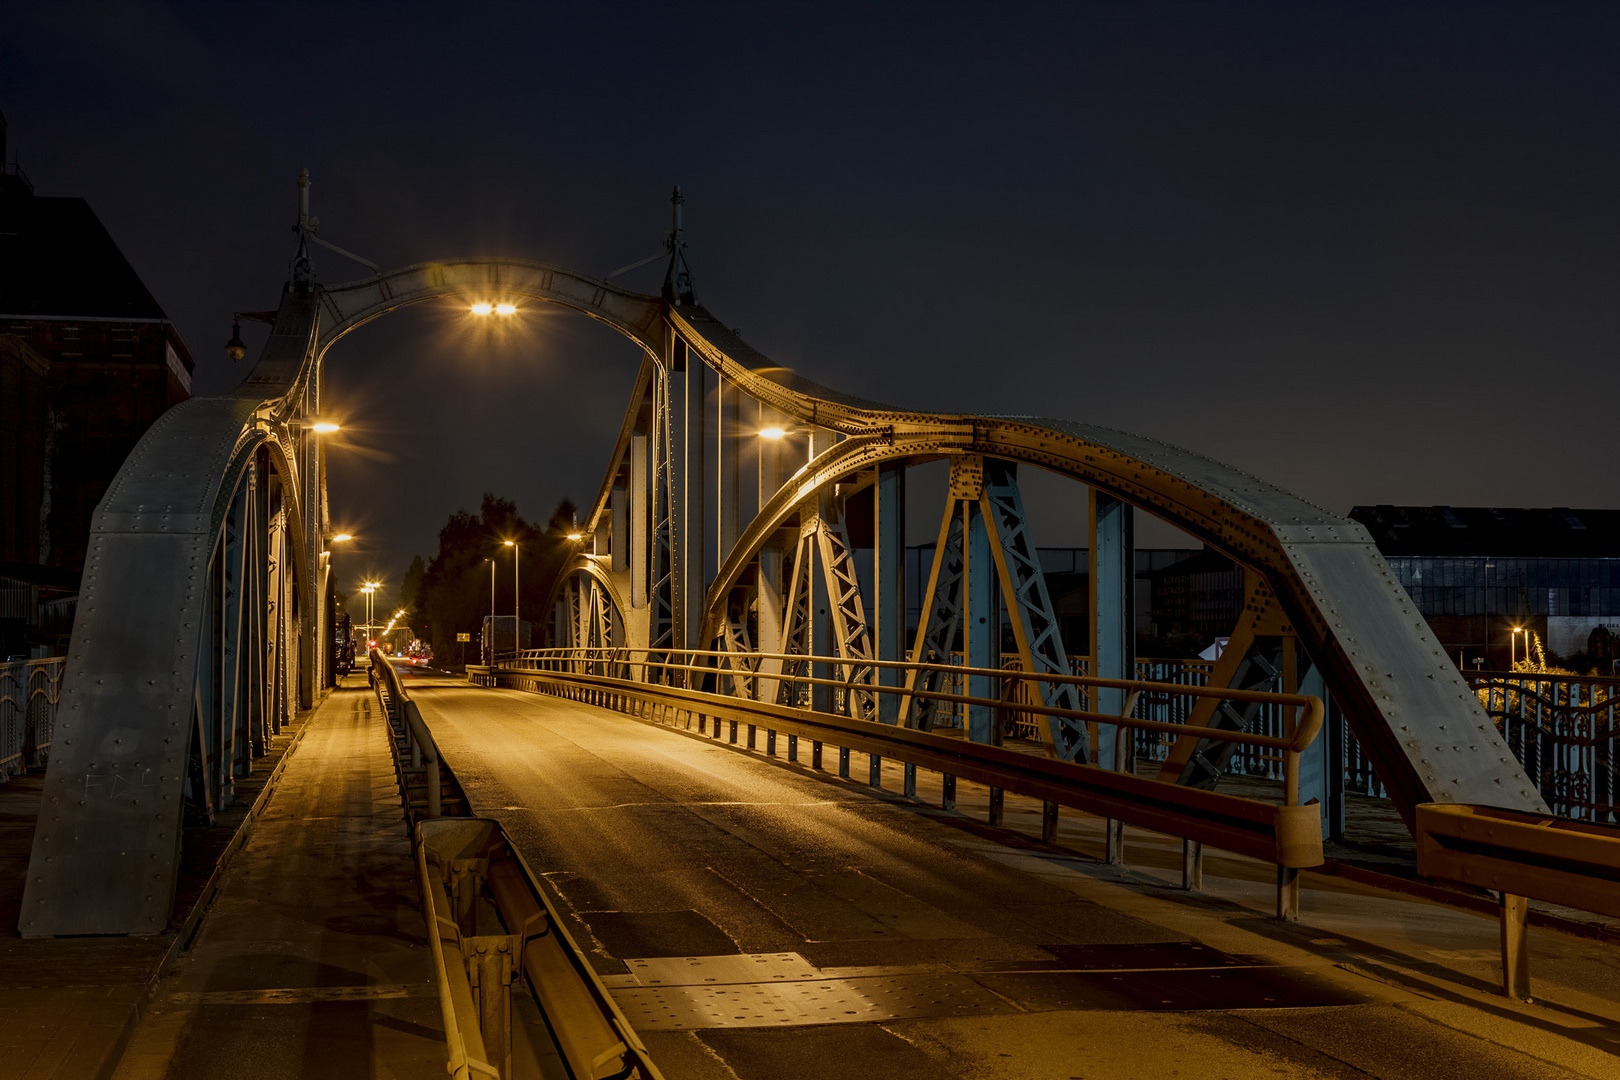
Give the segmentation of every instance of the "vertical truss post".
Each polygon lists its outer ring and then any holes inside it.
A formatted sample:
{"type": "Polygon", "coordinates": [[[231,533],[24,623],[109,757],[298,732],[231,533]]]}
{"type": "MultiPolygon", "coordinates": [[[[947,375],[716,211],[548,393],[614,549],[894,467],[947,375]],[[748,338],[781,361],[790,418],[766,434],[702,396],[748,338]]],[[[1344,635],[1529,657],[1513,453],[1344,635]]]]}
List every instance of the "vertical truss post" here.
{"type": "Polygon", "coordinates": [[[269,573],[268,474],[265,451],[261,448],[255,455],[251,471],[252,501],[249,514],[249,602],[245,608],[248,627],[249,691],[249,727],[250,751],[253,756],[262,756],[268,749],[267,720],[269,714],[267,652],[266,641],[269,573]]]}
{"type": "Polygon", "coordinates": [[[218,782],[221,806],[229,806],[234,792],[234,779],[238,772],[239,750],[245,718],[243,671],[243,587],[248,569],[246,561],[249,506],[251,495],[251,474],[243,477],[233,497],[224,525],[221,570],[222,617],[221,714],[220,748],[218,766],[218,782]]]}
{"type": "Polygon", "coordinates": [[[194,724],[186,777],[187,801],[211,823],[220,805],[217,799],[217,765],[219,757],[218,739],[220,728],[219,691],[222,639],[219,610],[221,565],[223,561],[223,543],[216,541],[204,578],[204,591],[194,673],[194,724]]]}
{"type": "MultiPolygon", "coordinates": [[[[1343,835],[1344,773],[1342,761],[1334,751],[1330,720],[1332,715],[1329,693],[1320,669],[1302,656],[1304,672],[1298,681],[1297,693],[1321,698],[1325,712],[1323,729],[1301,754],[1298,764],[1300,778],[1299,798],[1301,805],[1308,804],[1313,798],[1319,800],[1322,834],[1326,839],[1343,835]]],[[[1289,710],[1292,715],[1288,719],[1290,724],[1297,721],[1298,710],[1289,710]]]]}
{"type": "MultiPolygon", "coordinates": [[[[1134,678],[1134,538],[1132,506],[1093,488],[1089,496],[1093,534],[1090,549],[1090,605],[1093,660],[1091,673],[1093,677],[1123,680],[1134,678]]],[[[1128,768],[1129,750],[1128,735],[1115,725],[1098,725],[1096,734],[1097,764],[1110,769],[1128,768]]],[[[1126,694],[1122,689],[1094,689],[1097,712],[1118,715],[1123,711],[1126,694]]]]}
{"type": "MultiPolygon", "coordinates": [[[[783,594],[783,552],[775,541],[768,541],[759,551],[755,595],[755,609],[759,651],[766,653],[781,653],[785,651],[782,629],[784,625],[783,594]]],[[[757,438],[757,490],[756,507],[764,507],[781,487],[783,468],[783,439],[757,438]]],[[[785,427],[785,420],[766,404],[757,403],[757,430],[774,426],[785,427]]],[[[759,699],[763,701],[777,701],[778,684],[774,679],[760,678],[759,699]]],[[[783,667],[780,660],[761,661],[759,669],[762,675],[779,673],[783,667]]]]}
{"type": "MultiPolygon", "coordinates": [[[[627,539],[626,552],[630,577],[629,602],[631,608],[638,610],[647,607],[652,555],[650,526],[655,516],[652,491],[649,485],[649,455],[652,438],[645,434],[634,434],[629,441],[629,472],[627,498],[627,539]]],[[[654,399],[657,395],[658,374],[654,373],[654,399]]],[[[615,548],[620,546],[616,535],[615,548]]]]}
{"type": "MultiPolygon", "coordinates": [[[[905,587],[905,463],[879,465],[874,493],[874,619],[876,631],[876,656],[879,661],[895,662],[905,660],[905,622],[906,610],[905,587]]],[[[877,720],[894,725],[900,721],[900,696],[892,693],[878,693],[877,720]]],[[[897,668],[880,668],[877,673],[878,685],[892,687],[902,686],[903,671],[897,668]]]]}
{"type": "Polygon", "coordinates": [[[705,455],[705,364],[681,341],[675,346],[680,369],[676,380],[680,399],[672,413],[683,427],[683,433],[676,446],[680,461],[681,509],[677,543],[679,574],[677,586],[677,648],[696,649],[706,647],[698,639],[706,581],[705,567],[707,511],[705,455]]]}
{"type": "Polygon", "coordinates": [[[736,384],[717,373],[714,377],[716,404],[714,439],[715,447],[715,488],[714,499],[715,531],[711,572],[705,579],[706,587],[736,544],[739,524],[740,496],[739,440],[740,436],[740,392],[736,384]]]}
{"type": "MultiPolygon", "coordinates": [[[[983,492],[983,458],[963,459],[961,468],[952,468],[952,494],[961,501],[965,541],[964,580],[965,611],[963,652],[966,665],[978,668],[996,667],[1000,629],[999,606],[995,566],[980,500],[983,492]]],[[[991,744],[1000,743],[995,707],[982,705],[967,705],[967,735],[972,742],[991,744]]],[[[992,676],[972,675],[967,678],[967,696],[985,699],[997,697],[996,681],[992,676]]]]}
{"type": "Polygon", "coordinates": [[[267,708],[267,736],[279,734],[284,717],[286,684],[283,633],[285,623],[284,550],[284,517],[278,512],[270,520],[267,534],[269,553],[267,564],[266,644],[267,708]]]}
{"type": "MultiPolygon", "coordinates": [[[[649,660],[655,660],[657,651],[676,648],[677,603],[678,465],[675,452],[677,428],[675,417],[673,357],[678,344],[672,340],[669,354],[657,373],[653,419],[651,536],[649,595],[649,660]]],[[[661,672],[659,681],[667,681],[667,675],[661,672]]]]}

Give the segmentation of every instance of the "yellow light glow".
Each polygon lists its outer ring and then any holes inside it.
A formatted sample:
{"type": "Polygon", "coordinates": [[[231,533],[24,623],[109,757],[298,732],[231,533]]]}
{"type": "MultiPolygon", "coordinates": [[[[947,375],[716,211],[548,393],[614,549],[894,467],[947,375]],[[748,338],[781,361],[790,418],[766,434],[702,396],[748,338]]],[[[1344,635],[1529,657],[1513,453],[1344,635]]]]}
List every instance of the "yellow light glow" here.
{"type": "Polygon", "coordinates": [[[515,304],[503,303],[495,306],[495,313],[499,315],[506,316],[515,314],[517,310],[515,304]]]}
{"type": "Polygon", "coordinates": [[[480,302],[472,305],[470,309],[473,315],[484,316],[490,315],[494,309],[491,304],[480,302]]]}
{"type": "Polygon", "coordinates": [[[508,540],[503,540],[502,542],[504,546],[516,546],[515,542],[508,540]]]}
{"type": "Polygon", "coordinates": [[[340,430],[340,426],[336,423],[328,421],[321,421],[310,425],[310,429],[317,433],[323,434],[336,432],[340,430]]]}
{"type": "Polygon", "coordinates": [[[567,534],[567,539],[571,541],[579,541],[583,539],[583,533],[573,533],[567,534]]]}
{"type": "Polygon", "coordinates": [[[761,429],[758,433],[760,437],[775,440],[785,438],[786,432],[783,428],[774,426],[761,429]]]}
{"type": "Polygon", "coordinates": [[[330,542],[345,542],[353,539],[352,534],[346,533],[339,533],[330,538],[330,542]]]}

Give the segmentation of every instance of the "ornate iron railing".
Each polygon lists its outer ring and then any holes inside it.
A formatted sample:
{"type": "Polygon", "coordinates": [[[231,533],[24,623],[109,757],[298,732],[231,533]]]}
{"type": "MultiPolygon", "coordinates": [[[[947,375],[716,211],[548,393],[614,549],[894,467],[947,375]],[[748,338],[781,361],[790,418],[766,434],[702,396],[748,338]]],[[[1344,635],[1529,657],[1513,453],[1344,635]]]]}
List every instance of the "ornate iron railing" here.
{"type": "Polygon", "coordinates": [[[62,657],[0,664],[0,781],[29,770],[43,767],[48,759],[65,661],[62,657]]]}
{"type": "Polygon", "coordinates": [[[1556,815],[1603,823],[1620,822],[1620,726],[1617,722],[1617,708],[1620,704],[1620,679],[1530,672],[1475,672],[1464,672],[1485,710],[1556,815]]]}

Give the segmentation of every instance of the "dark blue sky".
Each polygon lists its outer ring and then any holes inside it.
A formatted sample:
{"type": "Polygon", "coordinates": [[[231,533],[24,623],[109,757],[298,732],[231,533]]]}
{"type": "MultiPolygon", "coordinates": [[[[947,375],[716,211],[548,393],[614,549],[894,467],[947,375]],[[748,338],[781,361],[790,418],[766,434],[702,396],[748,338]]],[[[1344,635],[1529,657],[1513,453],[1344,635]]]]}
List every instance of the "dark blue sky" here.
{"type": "MultiPolygon", "coordinates": [[[[232,308],[271,308],[286,272],[298,168],[310,167],[323,236],[383,265],[496,251],[603,273],[659,250],[673,182],[684,185],[698,298],[771,356],[829,385],[902,406],[1068,416],[1157,435],[1245,467],[1342,513],[1355,503],[1620,506],[1620,446],[1613,416],[1620,379],[1620,9],[1604,4],[645,5],[11,5],[0,16],[0,95],[14,150],[41,193],[87,197],[192,346],[199,393],[223,391],[241,376],[222,356],[232,308]]],[[[452,511],[495,489],[540,520],[563,495],[587,502],[598,484],[638,358],[629,344],[578,317],[546,316],[529,336],[499,344],[468,337],[444,310],[418,310],[375,323],[333,350],[327,384],[361,446],[333,455],[332,513],[368,541],[344,569],[398,576],[452,511]]],[[[1064,487],[1030,481],[1038,542],[1082,542],[1064,487]]],[[[317,267],[327,282],[360,276],[324,252],[317,267]]],[[[657,289],[657,266],[627,276],[631,287],[657,289]]]]}

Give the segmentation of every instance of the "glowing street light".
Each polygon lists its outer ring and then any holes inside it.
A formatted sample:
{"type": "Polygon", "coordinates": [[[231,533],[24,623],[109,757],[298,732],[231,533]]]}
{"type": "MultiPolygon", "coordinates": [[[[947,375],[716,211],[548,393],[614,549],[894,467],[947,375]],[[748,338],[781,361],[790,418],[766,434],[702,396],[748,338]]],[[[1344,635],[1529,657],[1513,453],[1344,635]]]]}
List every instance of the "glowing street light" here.
{"type": "Polygon", "coordinates": [[[509,303],[496,304],[495,313],[502,316],[509,316],[515,314],[517,310],[516,306],[509,303]]]}
{"type": "Polygon", "coordinates": [[[777,426],[771,426],[761,429],[757,434],[763,438],[773,440],[779,440],[785,437],[787,433],[785,429],[777,426]]]}
{"type": "Polygon", "coordinates": [[[503,540],[503,545],[512,547],[514,551],[514,649],[520,645],[520,615],[519,566],[520,546],[517,542],[510,540],[503,540]]]}
{"type": "Polygon", "coordinates": [[[336,534],[328,538],[329,542],[344,542],[353,540],[354,538],[352,534],[344,532],[336,534]]]}
{"type": "Polygon", "coordinates": [[[482,317],[491,315],[504,316],[516,315],[517,309],[516,304],[506,303],[477,302],[470,306],[470,311],[473,315],[482,317]]]}
{"type": "Polygon", "coordinates": [[[480,302],[472,305],[470,310],[472,314],[479,316],[485,316],[489,315],[494,311],[492,304],[480,302]]]}
{"type": "Polygon", "coordinates": [[[310,429],[316,433],[321,434],[327,434],[336,432],[340,430],[340,426],[336,423],[328,421],[321,421],[310,425],[310,429]]]}
{"type": "Polygon", "coordinates": [[[1525,658],[1527,662],[1529,658],[1529,638],[1526,628],[1514,626],[1510,638],[1510,661],[1509,668],[1512,669],[1515,656],[1515,646],[1518,639],[1517,634],[1526,633],[1525,658]]]}

